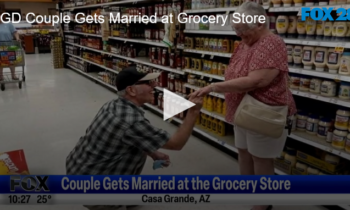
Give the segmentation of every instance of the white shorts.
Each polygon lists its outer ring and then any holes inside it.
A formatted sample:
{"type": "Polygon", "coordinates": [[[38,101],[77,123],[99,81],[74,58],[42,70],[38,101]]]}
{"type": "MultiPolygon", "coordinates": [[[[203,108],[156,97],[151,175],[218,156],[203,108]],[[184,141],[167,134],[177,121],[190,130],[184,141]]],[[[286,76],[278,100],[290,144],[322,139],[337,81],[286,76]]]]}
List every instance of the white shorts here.
{"type": "Polygon", "coordinates": [[[289,131],[285,129],[281,137],[277,138],[273,138],[253,132],[237,126],[234,126],[234,130],[235,146],[240,149],[247,149],[249,153],[257,157],[262,158],[275,158],[280,156],[283,150],[287,137],[289,131]]]}

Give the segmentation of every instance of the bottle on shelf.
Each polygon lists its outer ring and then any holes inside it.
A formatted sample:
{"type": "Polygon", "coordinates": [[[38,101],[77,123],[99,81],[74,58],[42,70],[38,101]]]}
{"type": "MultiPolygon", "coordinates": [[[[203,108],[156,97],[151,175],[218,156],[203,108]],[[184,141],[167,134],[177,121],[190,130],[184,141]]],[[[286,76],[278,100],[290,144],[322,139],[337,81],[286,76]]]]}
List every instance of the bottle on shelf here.
{"type": "Polygon", "coordinates": [[[294,46],[293,51],[293,64],[294,62],[293,66],[299,68],[303,67],[302,66],[302,62],[303,48],[302,46],[294,46]]]}
{"type": "Polygon", "coordinates": [[[211,131],[212,127],[212,123],[213,119],[211,116],[209,116],[206,121],[206,129],[209,131],[211,131]]]}
{"type": "Polygon", "coordinates": [[[345,100],[349,100],[350,98],[350,83],[348,82],[344,82],[342,81],[340,85],[339,90],[338,97],[345,100]]]}
{"type": "Polygon", "coordinates": [[[288,34],[288,38],[296,38],[297,36],[297,16],[292,15],[294,16],[288,16],[289,21],[288,32],[287,30],[288,34]]]}
{"type": "Polygon", "coordinates": [[[222,105],[223,107],[222,99],[218,98],[217,101],[216,107],[215,111],[220,114],[222,114],[222,105]]]}
{"type": "Polygon", "coordinates": [[[213,119],[212,122],[211,127],[211,131],[215,133],[217,133],[218,123],[220,122],[216,119],[213,119]]]}
{"type": "Polygon", "coordinates": [[[339,150],[345,149],[345,144],[348,133],[347,129],[345,130],[339,129],[335,129],[333,133],[332,140],[332,147],[336,148],[337,149],[341,149],[339,150]]]}
{"type": "Polygon", "coordinates": [[[213,101],[211,96],[207,96],[206,107],[207,110],[209,111],[213,111],[213,101]]]}
{"type": "Polygon", "coordinates": [[[333,52],[336,50],[333,48],[329,48],[328,53],[327,66],[329,70],[328,71],[329,73],[333,73],[334,74],[338,73],[338,72],[340,65],[340,55],[341,54],[333,52]]]}
{"type": "Polygon", "coordinates": [[[327,132],[326,142],[331,143],[332,143],[333,134],[334,128],[335,130],[334,123],[336,121],[332,120],[331,122],[331,126],[330,124],[328,131],[327,132]]]}
{"type": "Polygon", "coordinates": [[[293,66],[293,45],[287,45],[286,48],[287,48],[288,60],[288,65],[293,66]]]}
{"type": "Polygon", "coordinates": [[[315,51],[315,55],[314,64],[316,68],[314,69],[317,71],[324,71],[324,69],[326,66],[328,55],[328,49],[324,47],[316,47],[315,51]]]}
{"type": "Polygon", "coordinates": [[[217,132],[219,134],[217,135],[224,136],[226,135],[225,127],[225,123],[222,121],[221,120],[218,124],[217,132]]]}
{"type": "Polygon", "coordinates": [[[319,40],[323,40],[324,34],[324,27],[326,22],[321,20],[317,21],[316,22],[316,39],[319,40]]]}
{"type": "Polygon", "coordinates": [[[344,41],[345,39],[346,34],[348,29],[347,22],[343,21],[339,22],[337,22],[336,35],[336,41],[344,41]]]}
{"type": "Polygon", "coordinates": [[[302,62],[304,66],[304,69],[311,70],[313,66],[315,54],[315,48],[311,46],[304,46],[303,49],[303,57],[302,62]]]}
{"type": "Polygon", "coordinates": [[[276,22],[276,26],[277,32],[281,37],[286,37],[286,35],[289,25],[289,21],[288,16],[284,15],[279,15],[277,18],[276,22]]]}
{"type": "Polygon", "coordinates": [[[327,137],[328,130],[330,129],[331,125],[331,120],[328,118],[324,118],[320,119],[320,120],[318,124],[318,128],[317,135],[319,138],[326,139],[327,137]]]}
{"type": "Polygon", "coordinates": [[[297,28],[298,38],[301,39],[305,39],[306,33],[306,22],[301,19],[301,16],[299,16],[297,22],[297,28]]]}
{"type": "Polygon", "coordinates": [[[332,34],[333,26],[333,22],[328,20],[329,21],[326,21],[324,25],[323,40],[328,41],[332,40],[332,34]]]}
{"type": "Polygon", "coordinates": [[[350,75],[350,52],[344,52],[342,55],[341,59],[340,60],[340,65],[338,73],[344,75],[350,75]]]}
{"type": "Polygon", "coordinates": [[[207,115],[203,113],[201,113],[201,126],[205,128],[207,123],[206,120],[207,122],[207,115]]]}

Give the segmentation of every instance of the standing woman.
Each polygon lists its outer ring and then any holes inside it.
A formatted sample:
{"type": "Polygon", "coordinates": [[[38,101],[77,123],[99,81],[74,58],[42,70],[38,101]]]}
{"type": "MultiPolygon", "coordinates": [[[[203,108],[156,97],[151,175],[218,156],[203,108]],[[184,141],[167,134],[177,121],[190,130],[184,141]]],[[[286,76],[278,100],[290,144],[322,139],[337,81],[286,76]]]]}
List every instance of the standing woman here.
{"type": "MultiPolygon", "coordinates": [[[[267,23],[248,23],[244,23],[232,23],[233,28],[242,40],[231,57],[229,65],[225,73],[225,81],[212,84],[196,91],[191,94],[202,96],[214,92],[225,93],[227,107],[226,121],[233,123],[236,111],[246,93],[249,93],[255,99],[265,104],[272,106],[288,106],[288,117],[296,113],[296,106],[291,92],[288,86],[288,66],[287,53],[284,41],[278,36],[270,32],[267,23]]],[[[251,131],[235,125],[234,127],[235,145],[238,149],[239,153],[239,161],[240,173],[243,175],[274,175],[274,164],[273,159],[279,156],[283,150],[288,132],[287,128],[284,130],[282,136],[278,138],[274,138],[251,131]]],[[[248,15],[263,15],[267,20],[267,16],[263,7],[254,2],[245,2],[238,8],[237,13],[248,15]]],[[[261,210],[272,209],[272,206],[254,206],[252,210],[261,210]]]]}
{"type": "MultiPolygon", "coordinates": [[[[18,34],[15,28],[12,23],[3,23],[0,18],[0,45],[2,41],[3,42],[6,42],[13,41],[14,39],[18,41],[20,41],[19,35],[18,34]]],[[[16,77],[15,72],[15,67],[13,66],[8,67],[10,68],[11,72],[12,80],[18,80],[18,77],[16,77]]],[[[3,73],[3,68],[4,67],[0,66],[0,81],[4,80],[3,73]]],[[[0,15],[4,13],[5,12],[4,8],[1,8],[0,15]]],[[[3,16],[4,20],[6,17],[7,16],[3,16]]]]}

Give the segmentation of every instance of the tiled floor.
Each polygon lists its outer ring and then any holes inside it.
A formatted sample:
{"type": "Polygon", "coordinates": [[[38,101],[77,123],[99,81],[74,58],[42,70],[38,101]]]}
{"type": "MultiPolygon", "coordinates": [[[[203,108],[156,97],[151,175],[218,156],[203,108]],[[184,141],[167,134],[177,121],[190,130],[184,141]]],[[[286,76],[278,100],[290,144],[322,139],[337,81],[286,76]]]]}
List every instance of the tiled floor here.
{"type": "MultiPolygon", "coordinates": [[[[0,93],[0,133],[1,151],[7,151],[19,149],[24,149],[27,160],[32,174],[65,174],[64,166],[66,157],[83,133],[102,104],[116,97],[116,95],[99,85],[68,69],[52,69],[51,64],[51,54],[45,54],[41,55],[28,55],[26,59],[26,70],[27,80],[21,90],[14,84],[7,85],[5,91],[0,93]]],[[[153,171],[151,160],[147,161],[143,174],[235,174],[239,173],[236,160],[196,138],[192,137],[183,150],[178,152],[166,151],[171,157],[172,164],[169,168],[153,171]]],[[[199,209],[204,210],[208,209],[232,210],[249,210],[251,206],[224,205],[220,206],[182,206],[172,205],[170,206],[142,206],[133,209],[137,210],[188,209],[194,210],[199,209]]],[[[86,209],[81,206],[1,206],[1,210],[56,210],[60,209],[75,210],[86,209]]],[[[147,116],[155,125],[165,128],[171,133],[176,130],[176,126],[164,123],[160,117],[147,112],[147,116]]],[[[276,206],[273,210],[322,210],[322,207],[310,206],[276,206]]]]}

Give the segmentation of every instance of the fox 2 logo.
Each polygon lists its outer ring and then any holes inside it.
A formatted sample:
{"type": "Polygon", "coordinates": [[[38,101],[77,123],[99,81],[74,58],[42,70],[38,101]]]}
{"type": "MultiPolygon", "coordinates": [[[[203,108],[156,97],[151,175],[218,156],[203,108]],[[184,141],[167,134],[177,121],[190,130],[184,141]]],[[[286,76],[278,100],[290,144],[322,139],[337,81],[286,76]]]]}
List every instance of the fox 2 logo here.
{"type": "Polygon", "coordinates": [[[10,179],[10,191],[12,192],[16,191],[17,188],[20,188],[20,190],[29,191],[34,191],[38,192],[42,191],[46,192],[50,191],[46,183],[49,177],[47,176],[42,176],[44,177],[38,176],[24,176],[26,177],[20,176],[11,176],[10,179]]]}
{"type": "Polygon", "coordinates": [[[210,195],[201,195],[199,202],[202,203],[200,202],[205,203],[210,203],[210,199],[209,201],[210,195]]]}

